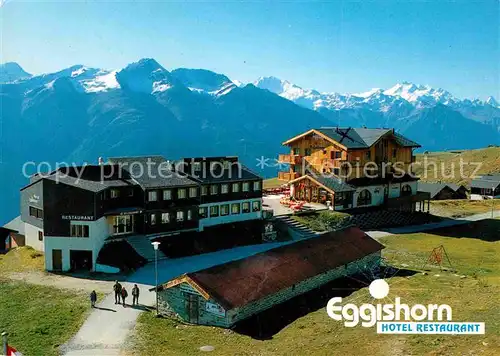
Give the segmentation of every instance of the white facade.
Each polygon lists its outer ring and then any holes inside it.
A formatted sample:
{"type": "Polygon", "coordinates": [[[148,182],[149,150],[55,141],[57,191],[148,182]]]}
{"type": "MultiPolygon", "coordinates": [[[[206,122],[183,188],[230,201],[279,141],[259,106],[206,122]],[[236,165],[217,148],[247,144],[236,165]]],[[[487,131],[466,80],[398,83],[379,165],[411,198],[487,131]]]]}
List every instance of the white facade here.
{"type": "Polygon", "coordinates": [[[203,204],[199,205],[200,209],[205,208],[207,209],[207,218],[200,218],[199,223],[199,230],[203,231],[204,227],[212,226],[222,224],[245,221],[250,220],[261,219],[262,215],[262,198],[254,199],[239,200],[220,202],[203,204]],[[219,212],[218,216],[210,216],[210,211],[212,206],[218,206],[218,210],[219,212]],[[229,213],[226,215],[221,215],[221,205],[229,205],[229,213]],[[250,204],[250,212],[247,213],[243,213],[243,203],[247,202],[250,204]],[[239,204],[239,213],[233,213],[232,208],[232,204],[239,204]],[[254,206],[254,202],[258,202],[259,208],[257,211],[254,211],[253,206],[254,206]]]}
{"type": "Polygon", "coordinates": [[[404,186],[409,186],[411,189],[411,195],[416,195],[418,186],[418,181],[411,181],[409,182],[389,184],[389,185],[384,184],[369,186],[358,187],[354,193],[353,202],[353,207],[365,207],[382,205],[384,201],[385,190],[388,189],[388,198],[397,198],[401,196],[401,192],[404,186]],[[371,195],[371,203],[368,205],[358,205],[358,198],[360,194],[363,190],[368,190],[371,195]]]}
{"type": "Polygon", "coordinates": [[[28,223],[24,223],[25,229],[25,244],[34,248],[35,250],[44,252],[44,244],[45,238],[43,229],[37,227],[28,223]],[[40,241],[40,232],[41,234],[42,239],[40,241]]]}
{"type": "Polygon", "coordinates": [[[61,250],[62,254],[62,271],[67,271],[71,269],[70,256],[70,250],[92,251],[92,270],[96,271],[96,261],[100,250],[104,244],[105,239],[109,236],[109,227],[106,217],[103,217],[95,221],[71,221],[72,225],[89,225],[89,237],[69,237],[71,236],[60,237],[50,236],[44,239],[45,251],[45,264],[46,270],[50,271],[53,270],[53,250],[61,250]]]}

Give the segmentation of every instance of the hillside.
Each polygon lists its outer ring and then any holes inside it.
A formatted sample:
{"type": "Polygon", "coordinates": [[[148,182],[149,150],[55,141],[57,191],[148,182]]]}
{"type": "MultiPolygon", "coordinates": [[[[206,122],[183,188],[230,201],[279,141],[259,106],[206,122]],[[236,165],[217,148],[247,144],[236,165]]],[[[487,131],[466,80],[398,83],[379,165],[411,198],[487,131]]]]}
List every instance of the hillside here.
{"type": "Polygon", "coordinates": [[[425,154],[417,154],[416,159],[420,166],[415,166],[415,172],[420,176],[421,180],[430,182],[441,181],[468,185],[477,166],[477,175],[500,172],[500,147],[490,147],[481,149],[456,151],[450,152],[432,152],[425,154]],[[460,174],[462,161],[463,175],[460,174]]]}

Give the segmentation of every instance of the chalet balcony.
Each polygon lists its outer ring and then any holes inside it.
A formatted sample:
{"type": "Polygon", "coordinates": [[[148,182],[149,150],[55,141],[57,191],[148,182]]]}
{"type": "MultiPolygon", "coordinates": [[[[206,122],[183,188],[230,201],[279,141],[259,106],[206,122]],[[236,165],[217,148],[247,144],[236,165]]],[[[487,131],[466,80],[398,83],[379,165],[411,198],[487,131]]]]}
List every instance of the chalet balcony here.
{"type": "Polygon", "coordinates": [[[299,177],[299,173],[295,172],[285,172],[282,171],[278,172],[278,179],[280,180],[289,181],[295,179],[299,177]]]}
{"type": "Polygon", "coordinates": [[[295,164],[301,164],[302,158],[302,156],[298,155],[284,154],[280,154],[278,160],[280,163],[295,164]]]}

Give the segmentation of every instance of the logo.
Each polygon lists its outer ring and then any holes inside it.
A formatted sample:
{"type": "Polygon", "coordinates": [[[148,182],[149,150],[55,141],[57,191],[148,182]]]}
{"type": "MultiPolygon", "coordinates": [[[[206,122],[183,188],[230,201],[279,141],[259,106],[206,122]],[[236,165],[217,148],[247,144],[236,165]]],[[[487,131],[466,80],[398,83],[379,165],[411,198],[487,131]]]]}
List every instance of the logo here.
{"type": "MultiPolygon", "coordinates": [[[[360,306],[350,303],[342,306],[342,297],[335,297],[330,299],[326,307],[329,317],[337,321],[344,321],[345,327],[354,327],[360,324],[363,328],[377,326],[377,333],[388,334],[485,334],[485,324],[481,322],[452,322],[452,308],[446,304],[430,304],[426,305],[418,304],[410,306],[401,302],[401,297],[396,297],[393,304],[364,304],[360,306]]],[[[386,298],[389,294],[389,284],[383,279],[374,279],[369,286],[369,293],[373,298],[378,300],[386,298]]]]}

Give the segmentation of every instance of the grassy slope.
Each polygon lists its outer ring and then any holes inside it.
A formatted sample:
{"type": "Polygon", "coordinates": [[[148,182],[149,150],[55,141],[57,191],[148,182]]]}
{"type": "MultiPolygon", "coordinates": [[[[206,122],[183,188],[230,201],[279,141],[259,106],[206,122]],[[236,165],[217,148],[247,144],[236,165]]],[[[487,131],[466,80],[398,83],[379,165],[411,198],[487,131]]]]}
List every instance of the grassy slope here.
{"type": "Polygon", "coordinates": [[[420,176],[422,181],[428,181],[432,182],[437,180],[462,184],[469,184],[471,179],[465,177],[470,177],[475,169],[476,165],[471,163],[480,163],[480,168],[476,174],[496,173],[500,172],[500,148],[495,147],[481,149],[461,151],[463,153],[439,152],[433,152],[426,154],[420,154],[416,155],[417,162],[421,162],[421,165],[415,165],[415,172],[420,176]],[[460,161],[464,162],[463,170],[464,178],[460,175],[460,161]],[[427,170],[423,167],[427,161],[427,170]],[[436,167],[432,164],[435,163],[436,167]]]}
{"type": "Polygon", "coordinates": [[[89,305],[87,293],[64,290],[52,287],[29,284],[21,281],[12,281],[7,278],[9,272],[39,272],[43,270],[44,260],[43,254],[35,251],[30,247],[22,247],[11,250],[5,255],[0,255],[0,331],[7,331],[9,335],[9,343],[25,355],[58,355],[57,347],[70,339],[82,324],[89,309],[89,305]]]}
{"type": "Polygon", "coordinates": [[[500,210],[500,203],[494,200],[470,201],[472,200],[439,200],[435,201],[431,201],[431,214],[447,217],[451,217],[455,218],[467,216],[480,213],[490,212],[493,206],[494,210],[500,210]]]}
{"type": "Polygon", "coordinates": [[[273,178],[265,179],[263,182],[263,188],[266,189],[278,188],[279,187],[285,183],[285,181],[277,179],[279,178],[273,178]]]}
{"type": "MultiPolygon", "coordinates": [[[[399,277],[390,279],[391,291],[389,297],[400,296],[407,304],[446,303],[453,307],[453,320],[458,321],[485,321],[487,334],[483,336],[461,336],[377,335],[373,329],[361,328],[344,328],[342,324],[329,319],[323,308],[297,320],[278,333],[270,340],[260,341],[219,328],[183,325],[171,320],[154,318],[152,314],[146,313],[140,316],[135,341],[135,354],[189,355],[198,354],[199,346],[214,345],[217,355],[294,355],[305,354],[316,355],[349,354],[366,355],[456,355],[469,354],[500,355],[500,319],[497,314],[500,301],[500,241],[489,242],[470,237],[498,240],[499,222],[495,220],[435,232],[386,237],[381,240],[387,247],[384,251],[384,256],[390,264],[420,269],[433,248],[443,243],[458,274],[434,270],[427,275],[417,274],[409,278],[399,277]],[[458,276],[464,274],[468,277],[463,279],[458,276]],[[463,238],[448,237],[444,235],[458,236],[463,238]]],[[[371,301],[366,288],[354,293],[345,300],[359,304],[371,301]]]]}

